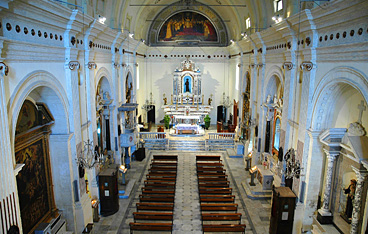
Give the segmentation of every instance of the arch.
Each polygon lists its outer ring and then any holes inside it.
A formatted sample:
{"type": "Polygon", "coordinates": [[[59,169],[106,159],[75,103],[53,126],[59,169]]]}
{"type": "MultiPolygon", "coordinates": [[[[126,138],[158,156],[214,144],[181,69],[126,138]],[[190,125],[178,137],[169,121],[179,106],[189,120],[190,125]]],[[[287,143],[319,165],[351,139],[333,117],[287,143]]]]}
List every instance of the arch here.
{"type": "Polygon", "coordinates": [[[328,121],[330,118],[331,111],[334,105],[330,105],[333,100],[333,96],[337,94],[341,90],[336,88],[344,84],[350,86],[357,90],[364,97],[366,104],[368,101],[368,79],[366,75],[354,68],[350,67],[336,67],[328,72],[323,77],[318,84],[313,95],[312,99],[312,103],[313,108],[310,127],[315,130],[321,130],[329,127],[328,125],[328,121]]]}
{"type": "Polygon", "coordinates": [[[15,88],[13,93],[10,98],[8,105],[8,115],[11,120],[10,129],[10,138],[12,146],[12,149],[14,149],[15,132],[16,128],[17,120],[22,106],[27,97],[35,90],[43,89],[49,95],[56,94],[57,100],[55,98],[45,99],[43,100],[48,106],[55,119],[55,123],[52,130],[60,134],[68,134],[70,131],[70,125],[68,116],[69,110],[69,104],[67,96],[64,90],[62,85],[57,78],[50,73],[46,71],[39,70],[28,74],[21,80],[15,88]],[[63,108],[63,115],[55,114],[60,112],[60,107],[54,104],[61,104],[63,108]]]}
{"type": "Polygon", "coordinates": [[[212,9],[206,5],[196,1],[195,0],[193,6],[184,6],[179,2],[174,3],[160,11],[156,16],[152,22],[148,31],[147,36],[147,41],[150,46],[199,46],[197,45],[205,46],[227,46],[229,42],[228,37],[228,30],[221,17],[212,9]],[[169,20],[177,14],[183,12],[190,12],[195,13],[201,15],[208,20],[207,24],[210,22],[217,34],[217,40],[213,41],[199,40],[195,42],[191,42],[191,40],[184,40],[182,43],[181,40],[183,39],[177,40],[181,42],[178,43],[174,41],[159,41],[159,34],[163,25],[169,20]]]}
{"type": "MultiPolygon", "coordinates": [[[[270,94],[271,89],[273,88],[272,83],[272,81],[277,81],[273,79],[277,79],[279,81],[282,88],[284,87],[284,78],[283,73],[281,68],[275,65],[271,67],[266,76],[266,78],[264,84],[265,84],[264,89],[262,100],[264,100],[265,101],[268,94],[270,94]]],[[[276,90],[276,94],[278,91],[280,90],[276,90]]]]}
{"type": "Polygon", "coordinates": [[[113,93],[111,92],[115,91],[112,89],[112,85],[113,83],[111,75],[108,70],[104,67],[101,67],[97,72],[95,76],[94,83],[96,92],[97,90],[97,88],[102,78],[106,78],[108,82],[108,90],[103,90],[105,91],[109,91],[110,95],[113,96],[113,93]]]}

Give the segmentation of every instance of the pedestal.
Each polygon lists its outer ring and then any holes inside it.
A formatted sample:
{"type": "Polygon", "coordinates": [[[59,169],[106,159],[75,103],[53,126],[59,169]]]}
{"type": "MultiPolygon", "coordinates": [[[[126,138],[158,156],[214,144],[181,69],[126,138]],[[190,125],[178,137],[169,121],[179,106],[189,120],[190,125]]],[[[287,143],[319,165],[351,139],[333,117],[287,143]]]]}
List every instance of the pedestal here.
{"type": "Polygon", "coordinates": [[[332,224],[333,222],[333,217],[332,213],[324,211],[321,209],[319,209],[317,213],[317,219],[320,224],[332,224]]]}
{"type": "Polygon", "coordinates": [[[246,166],[245,170],[248,171],[249,171],[249,170],[251,167],[251,159],[252,158],[248,157],[246,159],[246,166]]]}
{"type": "Polygon", "coordinates": [[[255,173],[251,173],[251,182],[249,184],[252,186],[256,186],[255,182],[254,184],[255,173]]]}

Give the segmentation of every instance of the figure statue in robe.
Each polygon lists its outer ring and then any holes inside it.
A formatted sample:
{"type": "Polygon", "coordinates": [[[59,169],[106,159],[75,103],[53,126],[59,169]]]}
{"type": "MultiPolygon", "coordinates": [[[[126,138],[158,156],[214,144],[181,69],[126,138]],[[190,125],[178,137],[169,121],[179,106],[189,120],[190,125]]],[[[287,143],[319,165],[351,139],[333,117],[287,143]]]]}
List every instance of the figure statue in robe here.
{"type": "Polygon", "coordinates": [[[356,185],[357,181],[354,179],[350,179],[351,182],[348,188],[346,189],[344,189],[345,194],[348,194],[347,199],[346,207],[345,212],[345,214],[350,221],[352,217],[353,205],[353,200],[355,195],[356,185]]]}
{"type": "Polygon", "coordinates": [[[185,85],[185,89],[184,92],[190,92],[189,85],[189,79],[186,79],[185,85]]]}
{"type": "Polygon", "coordinates": [[[127,89],[126,96],[126,103],[130,103],[131,98],[132,84],[133,83],[130,83],[130,87],[127,89]]]}

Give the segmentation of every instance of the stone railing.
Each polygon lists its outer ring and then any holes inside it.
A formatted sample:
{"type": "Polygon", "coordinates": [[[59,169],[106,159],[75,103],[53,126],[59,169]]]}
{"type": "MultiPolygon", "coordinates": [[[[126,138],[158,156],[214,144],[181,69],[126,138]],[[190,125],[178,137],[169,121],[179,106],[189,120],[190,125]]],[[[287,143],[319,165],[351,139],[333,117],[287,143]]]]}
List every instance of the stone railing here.
{"type": "Polygon", "coordinates": [[[234,140],[235,136],[235,133],[208,133],[209,138],[207,139],[212,140],[234,140]]]}
{"type": "Polygon", "coordinates": [[[165,139],[166,137],[166,133],[162,132],[140,132],[139,135],[139,139],[165,139]]]}

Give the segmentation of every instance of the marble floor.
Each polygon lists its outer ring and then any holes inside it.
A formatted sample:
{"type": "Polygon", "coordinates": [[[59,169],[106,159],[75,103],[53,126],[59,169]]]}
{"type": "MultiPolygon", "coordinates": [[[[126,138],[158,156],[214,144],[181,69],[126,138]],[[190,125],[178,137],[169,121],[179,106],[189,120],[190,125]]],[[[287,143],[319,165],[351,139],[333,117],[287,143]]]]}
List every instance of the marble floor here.
{"type": "MultiPolygon", "coordinates": [[[[227,173],[229,177],[230,184],[233,189],[233,195],[236,195],[236,203],[239,204],[238,212],[242,213],[242,224],[246,224],[246,233],[255,233],[264,234],[269,232],[270,210],[271,209],[270,200],[252,200],[247,197],[241,183],[247,180],[250,174],[244,170],[245,166],[242,158],[229,158],[226,152],[195,152],[173,151],[151,151],[146,153],[146,158],[142,161],[132,161],[131,166],[126,175],[126,179],[128,186],[134,185],[131,191],[128,199],[120,199],[120,207],[118,212],[113,215],[106,217],[100,217],[99,222],[94,222],[93,234],[105,234],[130,233],[129,223],[133,221],[133,217],[132,213],[136,211],[135,205],[139,200],[139,195],[144,182],[145,176],[148,172],[149,164],[153,154],[174,154],[178,155],[178,168],[174,215],[173,234],[196,233],[202,233],[201,228],[198,191],[195,162],[195,155],[206,154],[221,155],[227,173]]],[[[126,186],[120,185],[120,190],[126,189],[126,186]]],[[[134,233],[140,233],[135,231],[134,233]]]]}

